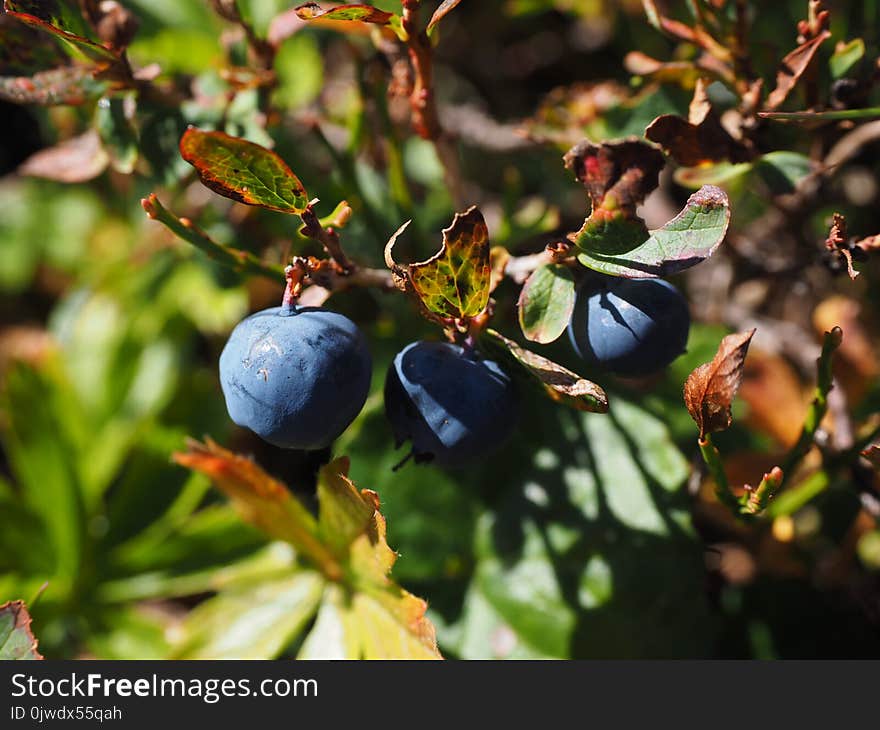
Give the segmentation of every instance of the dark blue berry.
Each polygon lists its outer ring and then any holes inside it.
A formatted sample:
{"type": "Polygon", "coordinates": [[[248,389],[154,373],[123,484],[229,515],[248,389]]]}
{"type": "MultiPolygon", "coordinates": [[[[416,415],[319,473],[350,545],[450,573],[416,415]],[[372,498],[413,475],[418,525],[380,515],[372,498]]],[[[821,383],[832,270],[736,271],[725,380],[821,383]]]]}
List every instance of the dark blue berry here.
{"type": "Polygon", "coordinates": [[[343,315],[319,308],[294,308],[285,315],[279,306],[256,313],[239,323],[233,331],[220,357],[220,379],[229,414],[234,422],[251,430],[270,443],[280,447],[304,450],[314,450],[326,447],[345,430],[362,408],[369,392],[372,364],[366,340],[354,323],[343,315]]]}
{"type": "Polygon", "coordinates": [[[689,308],[685,299],[669,282],[657,279],[631,279],[591,275],[579,287],[574,309],[568,330],[573,347],[583,359],[610,372],[624,376],[637,376],[649,374],[664,368],[685,350],[690,324],[689,308]]]}

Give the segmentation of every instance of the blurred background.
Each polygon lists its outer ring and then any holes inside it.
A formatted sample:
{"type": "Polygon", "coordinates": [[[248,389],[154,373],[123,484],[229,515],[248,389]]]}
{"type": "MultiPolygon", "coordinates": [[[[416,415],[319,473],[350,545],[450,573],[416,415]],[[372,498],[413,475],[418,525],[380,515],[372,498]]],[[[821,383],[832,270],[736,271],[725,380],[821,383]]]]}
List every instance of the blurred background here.
{"type": "MultiPolygon", "coordinates": [[[[33,600],[34,626],[46,657],[170,657],[186,638],[188,613],[225,585],[254,586],[281,555],[198,476],[170,462],[188,436],[210,438],[257,461],[313,504],[315,472],[331,453],[301,454],[274,449],[228,421],[217,376],[217,359],[230,330],[244,315],[279,302],[283,283],[243,277],[220,267],[144,215],[139,200],[152,192],[216,238],[278,264],[293,253],[319,253],[287,217],[221,199],[199,184],[176,150],[186,124],[219,128],[275,148],[329,213],[344,198],[355,211],[341,238],[354,260],[381,267],[383,244],[405,219],[413,218],[407,257],[432,254],[455,209],[432,145],[409,132],[405,104],[386,94],[395,65],[363,34],[290,22],[289,1],[241,0],[237,5],[261,37],[280,34],[269,114],[261,90],[235,81],[229,70],[248,63],[241,31],[202,0],[131,0],[122,4],[140,20],[128,53],[134,68],[155,68],[165,96],[116,99],[133,136],[81,155],[67,172],[32,157],[92,128],[96,104],[43,106],[0,101],[0,598],[33,600]]],[[[816,449],[768,519],[740,525],[717,503],[699,458],[695,428],[681,400],[682,383],[730,331],[758,327],[731,429],[717,438],[732,484],[755,483],[797,439],[813,389],[821,332],[837,324],[845,330],[825,440],[842,450],[876,421],[880,403],[877,321],[880,267],[870,258],[854,282],[823,247],[832,212],[845,213],[853,236],[878,234],[880,134],[859,144],[832,173],[813,179],[821,160],[857,123],[808,127],[765,123],[759,152],[778,154],[764,164],[676,170],[670,163],[642,213],[652,228],[671,218],[701,181],[717,181],[731,196],[733,219],[729,238],[715,257],[673,281],[688,295],[694,321],[687,353],[654,379],[627,383],[587,370],[562,338],[543,353],[604,385],[614,406],[608,416],[580,414],[526,392],[524,423],[501,455],[460,473],[410,464],[402,467],[383,413],[382,384],[391,357],[409,341],[441,336],[403,297],[360,289],[333,295],[327,306],[351,316],[368,334],[375,361],[374,388],[363,412],[331,451],[351,456],[353,481],[380,494],[400,584],[428,600],[443,654],[450,658],[863,657],[880,655],[880,542],[877,475],[865,461],[827,471],[816,449]]],[[[464,0],[442,23],[435,66],[441,121],[458,141],[466,199],[484,210],[493,243],[518,254],[534,252],[581,225],[589,203],[560,160],[572,142],[638,135],[660,113],[686,114],[695,79],[684,72],[644,73],[644,58],[689,63],[695,52],[649,25],[641,2],[598,0],[464,0]]],[[[826,103],[847,109],[846,89],[860,90],[855,105],[875,106],[880,2],[828,2],[833,37],[820,55],[818,85],[826,103]],[[838,77],[829,61],[835,43],[860,38],[866,50],[838,77]]],[[[771,82],[779,59],[797,45],[797,21],[807,16],[806,1],[752,3],[751,62],[771,82]]],[[[496,328],[517,338],[516,285],[506,280],[497,291],[496,328]]],[[[0,75],[17,75],[9,49],[12,19],[0,15],[0,75]]],[[[295,656],[302,639],[293,634],[266,655],[295,656]]],[[[718,83],[710,93],[721,111],[737,100],[718,83]]],[[[685,2],[664,4],[676,18],[688,16],[685,2]]],[[[804,109],[804,95],[792,94],[785,108],[804,109]]]]}

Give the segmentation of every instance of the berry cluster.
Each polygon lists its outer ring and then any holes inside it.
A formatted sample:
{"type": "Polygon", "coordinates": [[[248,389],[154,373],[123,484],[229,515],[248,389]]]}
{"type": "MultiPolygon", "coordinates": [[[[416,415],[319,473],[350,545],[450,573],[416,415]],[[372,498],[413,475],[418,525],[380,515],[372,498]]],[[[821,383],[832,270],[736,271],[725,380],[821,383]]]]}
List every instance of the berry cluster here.
{"type": "MultiPolygon", "coordinates": [[[[323,308],[289,305],[263,310],[245,319],[233,331],[220,357],[220,379],[230,418],[276,446],[311,451],[326,447],[344,431],[362,409],[371,384],[372,362],[365,337],[350,319],[323,308]]],[[[410,440],[414,459],[452,468],[466,465],[500,447],[517,424],[518,396],[512,380],[497,363],[486,358],[470,344],[418,341],[406,347],[395,356],[384,383],[385,411],[398,446],[410,440]]],[[[691,319],[684,297],[665,280],[632,280],[590,273],[581,282],[568,330],[573,347],[586,362],[621,376],[642,376],[664,367],[684,351],[691,319]]]]}

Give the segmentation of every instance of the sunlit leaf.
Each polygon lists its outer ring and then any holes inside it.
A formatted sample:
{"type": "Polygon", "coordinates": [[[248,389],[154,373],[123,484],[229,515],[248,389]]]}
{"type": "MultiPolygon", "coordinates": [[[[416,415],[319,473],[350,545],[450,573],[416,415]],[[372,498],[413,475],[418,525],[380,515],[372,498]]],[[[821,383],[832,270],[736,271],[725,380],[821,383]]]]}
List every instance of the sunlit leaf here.
{"type": "Polygon", "coordinates": [[[518,307],[520,326],[525,337],[532,341],[544,344],[555,341],[564,331],[571,317],[575,300],[575,281],[570,267],[558,264],[546,264],[536,269],[525,282],[518,301],[518,307]]]}
{"type": "Polygon", "coordinates": [[[593,249],[589,249],[582,245],[577,259],[587,267],[606,274],[636,278],[646,278],[664,276],[679,272],[697,264],[711,256],[724,239],[730,220],[730,209],[727,195],[718,187],[707,185],[691,195],[685,208],[673,219],[663,227],[651,232],[647,239],[627,249],[622,246],[593,249]]]}
{"type": "MultiPolygon", "coordinates": [[[[209,475],[218,487],[234,500],[246,519],[272,535],[290,543],[329,580],[345,586],[351,607],[344,641],[345,651],[369,658],[439,658],[433,625],[425,616],[427,604],[392,581],[389,575],[397,554],[387,545],[385,520],[379,512],[378,496],[370,490],[358,490],[347,477],[348,459],[340,458],[323,467],[318,475],[319,515],[317,521],[283,484],[269,476],[253,462],[209,442],[205,444],[192,442],[188,452],[175,455],[176,462],[209,475]]],[[[319,573],[311,572],[277,580],[268,587],[266,620],[281,620],[286,639],[267,639],[258,633],[260,601],[252,605],[250,592],[239,590],[227,596],[226,591],[197,609],[190,623],[194,638],[187,642],[186,656],[231,656],[258,641],[271,641],[269,645],[258,644],[260,655],[274,655],[284,647],[316,611],[324,583],[319,573]],[[215,616],[214,611],[225,617],[240,611],[240,632],[247,640],[225,635],[222,619],[215,616]],[[204,634],[199,627],[210,623],[215,627],[204,634]]],[[[340,619],[338,604],[335,617],[324,616],[325,621],[340,619]]]]}
{"type": "Polygon", "coordinates": [[[839,43],[836,48],[829,61],[830,68],[833,78],[838,79],[844,77],[864,56],[866,50],[864,40],[859,37],[847,43],[839,43]]]}
{"type": "Polygon", "coordinates": [[[403,28],[400,16],[365,4],[355,4],[341,5],[323,10],[318,3],[310,2],[299,6],[294,10],[301,20],[317,20],[347,22],[359,22],[388,27],[404,41],[407,35],[403,28]]]}
{"type": "Polygon", "coordinates": [[[206,132],[191,126],[180,139],[180,150],[182,157],[196,168],[203,184],[221,195],[246,204],[259,206],[286,213],[301,213],[308,206],[308,196],[301,182],[282,159],[274,152],[254,143],[217,131],[206,132]]]}
{"type": "Polygon", "coordinates": [[[456,214],[450,227],[443,230],[443,240],[440,250],[431,258],[423,262],[410,264],[397,264],[392,257],[392,249],[398,237],[405,229],[406,225],[400,228],[389,241],[385,249],[386,263],[405,288],[411,286],[414,292],[428,311],[443,318],[456,319],[476,316],[484,310],[488,302],[491,282],[490,249],[487,226],[479,209],[475,205],[463,213],[456,214]]]}

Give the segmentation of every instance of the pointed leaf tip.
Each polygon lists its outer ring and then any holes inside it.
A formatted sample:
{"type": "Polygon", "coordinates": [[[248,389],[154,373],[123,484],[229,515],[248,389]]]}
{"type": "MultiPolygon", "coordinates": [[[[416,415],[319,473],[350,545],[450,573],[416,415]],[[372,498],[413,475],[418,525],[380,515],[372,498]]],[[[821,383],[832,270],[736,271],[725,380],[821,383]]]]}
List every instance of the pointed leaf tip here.
{"type": "Polygon", "coordinates": [[[699,427],[701,441],[709,433],[726,430],[732,422],[731,407],[733,399],[742,381],[745,360],[751,340],[757,330],[753,329],[746,332],[732,334],[723,338],[713,360],[696,368],[686,380],[683,393],[686,406],[691,416],[699,427]]]}

